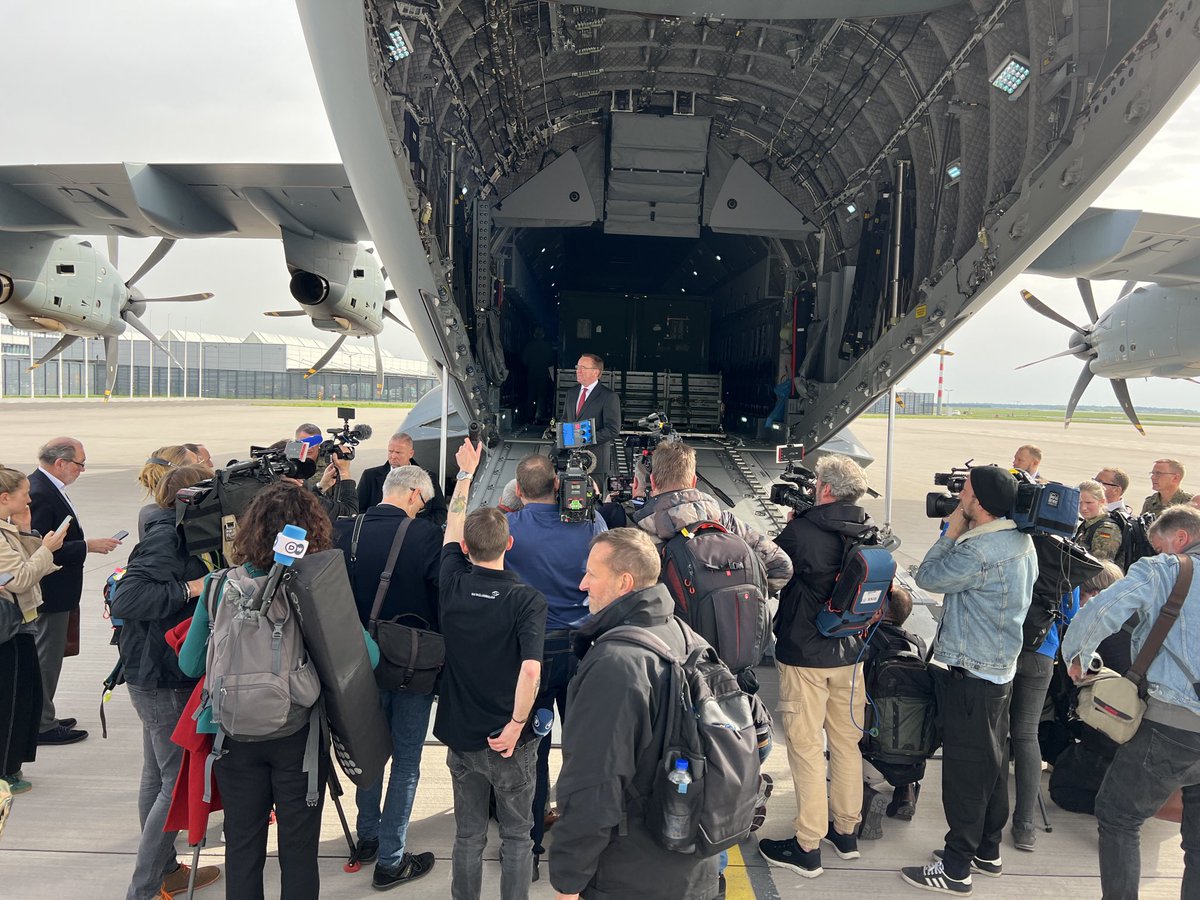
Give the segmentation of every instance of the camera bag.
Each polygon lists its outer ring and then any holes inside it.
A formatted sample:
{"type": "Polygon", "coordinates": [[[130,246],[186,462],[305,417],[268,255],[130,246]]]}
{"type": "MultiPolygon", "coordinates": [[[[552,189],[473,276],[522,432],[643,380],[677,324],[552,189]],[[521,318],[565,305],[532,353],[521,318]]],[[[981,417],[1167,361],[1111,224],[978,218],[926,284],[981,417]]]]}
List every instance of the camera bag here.
{"type": "MultiPolygon", "coordinates": [[[[379,646],[380,659],[374,673],[379,689],[401,691],[413,694],[428,694],[434,691],[445,660],[445,645],[442,635],[429,629],[429,624],[417,615],[400,616],[392,620],[380,621],[379,616],[412,518],[406,517],[398,527],[380,578],[369,619],[368,630],[379,646]],[[401,624],[400,619],[414,619],[421,627],[401,624]]],[[[355,523],[351,544],[351,565],[355,565],[358,540],[364,516],[360,515],[355,523]]]]}
{"type": "Polygon", "coordinates": [[[663,546],[661,580],[675,601],[677,615],[712,646],[721,660],[736,674],[757,665],[765,653],[771,627],[765,566],[743,538],[730,532],[718,522],[702,521],[683,528],[663,546]]]}
{"type": "Polygon", "coordinates": [[[892,765],[914,765],[926,761],[941,745],[941,736],[937,721],[937,708],[933,676],[915,644],[908,642],[906,649],[888,646],[867,665],[866,686],[870,701],[867,706],[864,734],[860,744],[864,758],[892,765]]]}
{"type": "Polygon", "coordinates": [[[1146,673],[1178,617],[1192,580],[1193,563],[1190,556],[1177,554],[1179,573],[1168,600],[1159,613],[1148,637],[1127,673],[1123,676],[1108,668],[1087,676],[1080,682],[1076,709],[1080,720],[1120,744],[1127,743],[1138,731],[1146,709],[1147,684],[1146,673]]]}
{"type": "Polygon", "coordinates": [[[863,632],[884,606],[896,571],[896,564],[891,552],[876,543],[879,537],[873,529],[860,539],[848,539],[843,559],[829,599],[816,616],[815,624],[820,634],[832,638],[845,638],[863,632]]]}

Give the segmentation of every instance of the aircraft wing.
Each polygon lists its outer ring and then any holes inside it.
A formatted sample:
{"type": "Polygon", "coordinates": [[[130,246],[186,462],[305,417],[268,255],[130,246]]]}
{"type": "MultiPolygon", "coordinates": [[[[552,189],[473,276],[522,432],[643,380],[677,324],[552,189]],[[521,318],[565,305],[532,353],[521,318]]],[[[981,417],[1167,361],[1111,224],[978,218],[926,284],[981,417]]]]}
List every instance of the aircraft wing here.
{"type": "Polygon", "coordinates": [[[166,164],[116,163],[108,164],[0,166],[0,231],[183,238],[224,237],[279,238],[281,226],[305,236],[319,235],[348,243],[371,239],[341,164],[166,164]]]}
{"type": "Polygon", "coordinates": [[[1027,271],[1057,277],[1080,277],[1089,279],[1154,282],[1169,286],[1178,286],[1200,282],[1200,219],[1130,210],[1117,210],[1094,207],[1089,209],[1043,253],[1027,271]]]}

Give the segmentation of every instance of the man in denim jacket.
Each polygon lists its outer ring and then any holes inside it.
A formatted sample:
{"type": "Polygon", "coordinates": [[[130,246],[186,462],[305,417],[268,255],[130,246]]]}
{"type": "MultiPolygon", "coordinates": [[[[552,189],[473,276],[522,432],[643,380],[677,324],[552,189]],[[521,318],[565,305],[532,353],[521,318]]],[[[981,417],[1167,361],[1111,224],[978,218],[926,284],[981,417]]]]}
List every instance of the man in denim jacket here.
{"type": "Polygon", "coordinates": [[[1200,566],[1195,565],[1195,556],[1200,554],[1200,510],[1181,505],[1168,508],[1152,525],[1148,536],[1161,555],[1135,561],[1126,577],[1093,597],[1078,613],[1063,639],[1062,654],[1077,681],[1103,639],[1120,630],[1125,621],[1135,613],[1139,620],[1131,640],[1135,659],[1175,585],[1180,566],[1174,554],[1185,553],[1193,556],[1192,582],[1179,616],[1147,672],[1148,691],[1147,706],[1141,726],[1131,740],[1119,748],[1096,797],[1101,884],[1104,898],[1136,898],[1140,876],[1140,827],[1181,787],[1184,806],[1182,830],[1185,864],[1181,897],[1200,897],[1200,869],[1194,864],[1200,844],[1200,597],[1200,566]]]}
{"type": "Polygon", "coordinates": [[[902,868],[902,877],[909,883],[928,890],[959,895],[971,894],[971,871],[1001,875],[1000,840],[1009,815],[1007,745],[1011,685],[1023,639],[1022,630],[1038,569],[1031,537],[1018,532],[1008,514],[1017,496],[1017,481],[1010,472],[992,465],[973,468],[944,533],[928,552],[915,577],[922,589],[944,593],[944,611],[933,649],[933,659],[949,668],[933,668],[943,735],[942,800],[949,828],[943,850],[935,850],[932,865],[902,868]]]}

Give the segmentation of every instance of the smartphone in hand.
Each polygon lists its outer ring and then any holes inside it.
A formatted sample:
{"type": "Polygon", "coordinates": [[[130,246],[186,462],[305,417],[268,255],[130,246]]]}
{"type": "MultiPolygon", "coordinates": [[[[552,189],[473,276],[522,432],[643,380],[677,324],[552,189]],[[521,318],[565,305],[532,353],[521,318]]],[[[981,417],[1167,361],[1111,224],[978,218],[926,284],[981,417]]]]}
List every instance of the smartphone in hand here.
{"type": "Polygon", "coordinates": [[[70,524],[73,520],[73,516],[68,514],[60,524],[55,530],[57,532],[61,532],[65,530],[70,524]]]}
{"type": "Polygon", "coordinates": [[[126,530],[122,530],[113,535],[113,539],[119,542],[124,540],[129,536],[129,532],[126,530]]]}

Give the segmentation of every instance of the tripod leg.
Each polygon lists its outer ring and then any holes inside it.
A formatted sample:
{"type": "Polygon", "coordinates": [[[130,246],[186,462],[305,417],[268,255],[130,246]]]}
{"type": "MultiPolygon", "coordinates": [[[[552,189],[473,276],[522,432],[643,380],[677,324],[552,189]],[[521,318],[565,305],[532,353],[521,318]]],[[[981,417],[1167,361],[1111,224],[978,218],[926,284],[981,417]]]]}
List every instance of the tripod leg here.
{"type": "Polygon", "coordinates": [[[361,866],[358,860],[358,848],[351,834],[342,804],[340,799],[343,794],[343,790],[338,780],[330,760],[328,768],[328,777],[327,781],[330,796],[334,803],[350,853],[348,861],[343,867],[344,871],[351,873],[359,871],[361,866]]]}
{"type": "Polygon", "coordinates": [[[1048,833],[1053,832],[1053,827],[1049,821],[1047,808],[1044,796],[1039,785],[1038,794],[1038,804],[1041,817],[1043,821],[1044,831],[1048,833]]]}
{"type": "Polygon", "coordinates": [[[194,896],[195,888],[196,875],[199,864],[200,851],[203,844],[203,838],[194,847],[191,868],[189,874],[189,879],[187,896],[187,900],[191,900],[194,896]]]}

